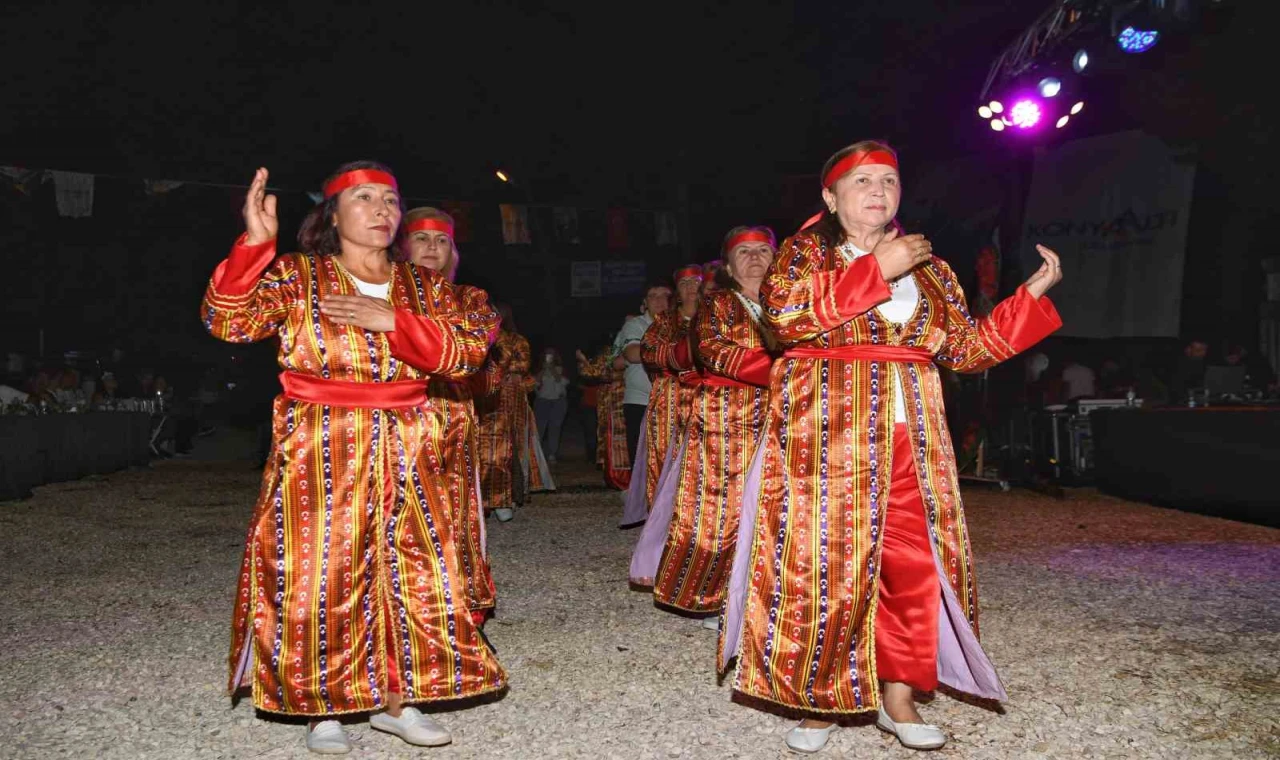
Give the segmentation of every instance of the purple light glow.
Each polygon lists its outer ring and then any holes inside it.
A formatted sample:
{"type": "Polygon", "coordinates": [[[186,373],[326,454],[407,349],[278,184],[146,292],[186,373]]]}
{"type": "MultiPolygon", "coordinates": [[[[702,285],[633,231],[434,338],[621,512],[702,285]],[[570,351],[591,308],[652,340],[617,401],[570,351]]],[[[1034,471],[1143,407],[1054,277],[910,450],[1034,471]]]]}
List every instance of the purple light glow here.
{"type": "Polygon", "coordinates": [[[1029,129],[1037,125],[1041,118],[1041,109],[1035,101],[1030,99],[1023,99],[1016,102],[1013,106],[1010,113],[1012,124],[1022,129],[1029,129]]]}

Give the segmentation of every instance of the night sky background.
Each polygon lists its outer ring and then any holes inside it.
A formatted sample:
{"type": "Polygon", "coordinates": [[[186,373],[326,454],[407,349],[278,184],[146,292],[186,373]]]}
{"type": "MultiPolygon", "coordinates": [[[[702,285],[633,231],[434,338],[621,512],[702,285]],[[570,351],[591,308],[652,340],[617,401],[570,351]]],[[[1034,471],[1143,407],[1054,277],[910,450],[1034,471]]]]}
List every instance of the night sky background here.
{"type": "MultiPolygon", "coordinates": [[[[913,172],[934,162],[976,154],[1015,162],[1005,217],[1015,222],[1030,163],[1031,145],[994,134],[973,113],[992,58],[1049,5],[1041,2],[878,2],[557,3],[553,10],[512,3],[339,4],[315,0],[305,3],[7,3],[2,11],[4,77],[0,80],[0,165],[98,173],[93,217],[59,219],[50,182],[18,190],[0,181],[3,348],[34,354],[43,328],[46,355],[122,345],[138,352],[218,360],[227,351],[202,334],[196,311],[207,277],[240,230],[241,190],[191,184],[156,197],[143,192],[143,177],[242,186],[262,164],[281,193],[282,238],[290,241],[322,178],[342,161],[373,157],[394,167],[405,195],[417,202],[473,202],[475,238],[464,245],[461,277],[514,304],[518,321],[536,345],[553,343],[566,352],[602,341],[638,303],[638,297],[570,299],[570,260],[642,260],[656,279],[683,262],[715,259],[723,232],[735,223],[767,222],[785,237],[817,206],[817,170],[834,149],[864,137],[886,138],[900,150],[908,200],[913,172]],[[605,250],[602,214],[612,207],[677,211],[683,223],[681,246],[656,247],[651,230],[632,225],[632,250],[605,250]],[[532,246],[502,246],[497,203],[535,203],[532,246]],[[564,247],[550,242],[550,206],[581,207],[582,244],[564,247]],[[493,177],[500,167],[518,181],[506,186],[493,177]]],[[[1262,257],[1274,254],[1275,105],[1261,84],[1276,69],[1266,61],[1263,3],[1227,3],[1216,9],[1209,23],[1089,81],[1089,111],[1065,138],[1139,127],[1197,152],[1198,170],[1183,295],[1185,332],[1252,339],[1257,333],[1262,257]]],[[[937,240],[939,253],[955,263],[973,255],[967,240],[937,240]]],[[[1022,274],[1010,269],[1004,279],[1011,290],[1022,274]]]]}

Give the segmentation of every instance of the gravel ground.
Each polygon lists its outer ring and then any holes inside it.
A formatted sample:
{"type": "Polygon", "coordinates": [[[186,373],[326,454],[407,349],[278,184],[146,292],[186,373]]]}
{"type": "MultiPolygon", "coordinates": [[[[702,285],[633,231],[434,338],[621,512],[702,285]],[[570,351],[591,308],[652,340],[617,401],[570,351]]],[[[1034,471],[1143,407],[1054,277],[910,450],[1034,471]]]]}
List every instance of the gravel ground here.
{"type": "MultiPolygon", "coordinates": [[[[966,495],[980,578],[985,642],[1012,697],[999,713],[940,693],[921,711],[955,735],[939,756],[971,758],[1256,758],[1280,756],[1280,603],[1280,531],[1130,503],[1082,490],[1058,500],[1019,490],[1005,494],[975,486],[966,495]]],[[[233,708],[223,693],[231,600],[244,529],[261,474],[206,441],[204,461],[163,462],[154,468],[41,488],[33,500],[0,503],[0,758],[306,758],[301,725],[257,718],[247,700],[233,708]]],[[[629,553],[639,531],[618,531],[619,496],[594,488],[595,471],[561,464],[562,493],[540,496],[510,524],[490,523],[490,546],[499,593],[499,616],[486,628],[511,676],[512,688],[502,700],[437,715],[456,736],[447,749],[413,749],[360,723],[349,726],[358,757],[517,758],[788,758],[781,740],[791,721],[736,704],[713,676],[714,635],[694,622],[664,613],[626,585],[629,553]]],[[[864,722],[833,734],[826,757],[915,757],[864,722]]]]}

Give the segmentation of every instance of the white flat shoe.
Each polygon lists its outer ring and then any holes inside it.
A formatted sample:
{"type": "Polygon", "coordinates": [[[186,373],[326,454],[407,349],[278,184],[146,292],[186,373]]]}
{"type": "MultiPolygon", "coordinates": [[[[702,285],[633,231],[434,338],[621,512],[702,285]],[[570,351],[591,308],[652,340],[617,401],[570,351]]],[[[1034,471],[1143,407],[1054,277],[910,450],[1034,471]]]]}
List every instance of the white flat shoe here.
{"type": "Polygon", "coordinates": [[[892,720],[882,706],[879,710],[876,726],[886,732],[895,735],[901,744],[908,748],[920,750],[932,750],[941,748],[946,744],[948,737],[941,729],[936,726],[928,724],[906,723],[897,723],[892,720]]]}
{"type": "Polygon", "coordinates": [[[407,706],[402,709],[400,717],[392,717],[385,712],[375,713],[370,718],[370,726],[377,730],[393,734],[410,744],[418,746],[441,746],[451,743],[452,739],[451,733],[441,725],[414,707],[407,706]]]}
{"type": "Polygon", "coordinates": [[[306,746],[309,751],[319,754],[346,754],[352,752],[352,746],[339,721],[335,720],[325,720],[320,722],[312,729],[308,729],[306,736],[306,746]]]}
{"type": "Polygon", "coordinates": [[[701,624],[702,628],[714,631],[719,631],[719,616],[713,616],[713,617],[702,618],[701,624]]]}
{"type": "Polygon", "coordinates": [[[500,522],[507,522],[512,520],[514,516],[513,510],[509,508],[495,508],[494,511],[495,515],[500,522]]]}
{"type": "Polygon", "coordinates": [[[798,725],[790,730],[785,737],[785,743],[791,750],[801,753],[809,754],[818,752],[825,747],[831,733],[837,726],[833,724],[825,728],[808,728],[798,725]]]}

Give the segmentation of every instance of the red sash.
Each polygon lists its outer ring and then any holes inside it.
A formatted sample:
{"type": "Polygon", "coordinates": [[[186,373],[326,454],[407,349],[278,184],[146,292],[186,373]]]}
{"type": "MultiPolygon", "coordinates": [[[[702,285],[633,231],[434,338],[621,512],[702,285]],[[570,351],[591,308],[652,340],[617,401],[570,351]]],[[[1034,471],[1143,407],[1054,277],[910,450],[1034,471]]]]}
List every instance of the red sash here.
{"type": "Polygon", "coordinates": [[[376,383],[329,380],[299,373],[285,371],[279,377],[285,395],[290,399],[317,404],[349,408],[390,409],[420,406],[426,402],[428,380],[414,380],[376,383]]]}
{"type": "Polygon", "coordinates": [[[787,349],[784,353],[784,358],[810,358],[836,360],[886,361],[931,364],[934,356],[926,349],[902,346],[890,346],[871,344],[860,344],[834,348],[804,348],[800,347],[787,349]]]}

